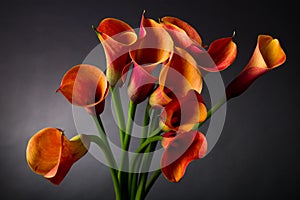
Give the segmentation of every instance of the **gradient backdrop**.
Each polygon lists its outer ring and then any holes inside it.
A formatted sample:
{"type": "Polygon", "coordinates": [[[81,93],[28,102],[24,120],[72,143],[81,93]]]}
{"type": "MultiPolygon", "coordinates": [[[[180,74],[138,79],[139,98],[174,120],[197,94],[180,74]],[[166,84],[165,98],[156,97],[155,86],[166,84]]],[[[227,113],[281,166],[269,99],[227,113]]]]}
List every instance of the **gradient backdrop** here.
{"type": "Polygon", "coordinates": [[[270,34],[279,39],[287,55],[287,63],[258,79],[248,91],[228,104],[227,119],[221,136],[217,144],[207,157],[192,163],[188,168],[185,176],[179,184],[169,183],[161,176],[149,194],[148,199],[163,199],[167,200],[192,199],[208,200],[221,199],[273,199],[277,197],[288,199],[298,194],[299,184],[299,119],[299,65],[296,61],[299,48],[296,37],[297,17],[296,6],[286,1],[277,2],[247,1],[221,1],[161,0],[85,1],[13,1],[0,2],[0,64],[1,70],[0,77],[1,108],[0,161],[1,199],[41,199],[46,200],[93,199],[113,199],[114,193],[108,169],[89,154],[76,163],[60,186],[55,186],[32,172],[27,165],[25,158],[25,150],[28,139],[38,130],[46,126],[63,127],[68,137],[76,133],[71,107],[61,95],[55,93],[63,74],[72,66],[82,62],[85,56],[99,43],[90,25],[97,25],[104,17],[113,17],[121,19],[137,28],[143,9],[147,11],[146,16],[156,19],[166,15],[172,15],[186,20],[198,30],[207,44],[220,37],[230,36],[234,30],[236,34],[235,40],[239,50],[237,59],[231,67],[222,73],[226,84],[246,65],[256,44],[257,34],[270,34]]]}

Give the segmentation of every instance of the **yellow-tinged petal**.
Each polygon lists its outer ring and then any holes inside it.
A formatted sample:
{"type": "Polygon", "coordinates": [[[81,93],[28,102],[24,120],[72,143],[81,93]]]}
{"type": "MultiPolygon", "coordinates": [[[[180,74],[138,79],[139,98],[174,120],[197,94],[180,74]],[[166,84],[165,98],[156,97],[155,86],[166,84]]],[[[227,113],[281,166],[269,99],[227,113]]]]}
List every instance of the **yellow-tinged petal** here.
{"type": "Polygon", "coordinates": [[[126,23],[120,20],[113,18],[106,18],[102,20],[97,28],[97,34],[103,46],[105,52],[107,65],[106,75],[109,82],[112,87],[116,85],[120,86],[123,83],[121,78],[122,72],[126,66],[131,63],[131,59],[129,56],[129,47],[136,42],[137,36],[133,29],[126,23]]]}
{"type": "Polygon", "coordinates": [[[283,50],[278,40],[273,38],[268,35],[259,35],[257,40],[257,44],[252,56],[250,60],[246,66],[240,74],[227,86],[226,90],[226,94],[228,99],[235,97],[243,93],[256,79],[264,74],[269,71],[281,65],[285,62],[286,58],[285,52],[283,50]]]}
{"type": "Polygon", "coordinates": [[[205,137],[200,131],[194,130],[189,132],[183,133],[176,136],[170,140],[170,138],[165,138],[169,141],[165,145],[165,151],[163,154],[161,161],[162,172],[166,179],[172,182],[179,182],[183,177],[187,167],[192,161],[198,159],[202,158],[206,154],[207,148],[207,142],[205,137]]]}
{"type": "Polygon", "coordinates": [[[169,62],[162,68],[159,79],[159,84],[167,88],[173,92],[177,96],[175,97],[179,98],[186,95],[188,91],[192,89],[198,91],[196,92],[201,93],[202,87],[202,79],[200,70],[197,67],[197,63],[189,53],[181,48],[175,47],[174,53],[171,58],[169,62]]]}
{"type": "MultiPolygon", "coordinates": [[[[74,105],[87,108],[89,109],[93,108],[99,104],[104,101],[108,93],[108,82],[103,72],[97,67],[92,65],[85,64],[81,64],[73,67],[65,73],[58,91],[62,93],[68,101],[74,105]]],[[[100,113],[96,112],[99,114],[103,111],[103,108],[100,113]]],[[[102,107],[104,105],[98,105],[102,107]]]]}
{"type": "Polygon", "coordinates": [[[27,162],[32,171],[38,174],[43,176],[53,183],[57,185],[62,181],[68,172],[72,165],[84,155],[87,153],[89,146],[89,142],[84,135],[79,135],[70,140],[68,140],[61,130],[56,128],[44,128],[36,133],[29,141],[27,147],[26,152],[26,156],[27,162]],[[84,138],[84,142],[82,142],[81,138],[84,138]]]}
{"type": "Polygon", "coordinates": [[[247,66],[248,68],[251,67],[257,67],[271,69],[275,68],[281,65],[285,62],[286,58],[285,52],[283,50],[280,44],[278,39],[273,39],[271,36],[267,35],[259,35],[257,41],[257,45],[252,57],[249,62],[247,66]]]}
{"type": "Polygon", "coordinates": [[[171,95],[171,91],[161,85],[159,85],[153,92],[150,96],[149,99],[149,103],[154,109],[154,107],[159,108],[163,107],[169,103],[172,99],[173,95],[171,95]]]}

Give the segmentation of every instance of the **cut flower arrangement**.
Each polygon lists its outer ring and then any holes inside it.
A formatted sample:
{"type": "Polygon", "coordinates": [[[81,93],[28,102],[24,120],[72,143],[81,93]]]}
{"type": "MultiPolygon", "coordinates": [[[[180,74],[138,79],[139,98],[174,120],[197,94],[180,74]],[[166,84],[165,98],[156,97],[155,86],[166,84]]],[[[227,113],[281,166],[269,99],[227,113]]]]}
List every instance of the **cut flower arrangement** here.
{"type": "Polygon", "coordinates": [[[171,182],[179,182],[185,174],[186,169],[191,162],[204,157],[207,153],[209,142],[206,138],[205,132],[201,131],[202,125],[227,101],[242,94],[258,77],[283,64],[286,60],[286,56],[278,40],[269,35],[258,35],[256,46],[248,63],[242,71],[227,86],[222,97],[218,103],[208,108],[208,100],[202,97],[203,81],[204,74],[211,73],[217,73],[229,67],[236,60],[237,46],[234,40],[234,35],[218,39],[208,45],[204,44],[196,29],[183,20],[170,16],[163,17],[157,21],[146,17],[143,13],[138,31],[122,20],[111,18],[104,18],[98,26],[93,28],[105,52],[106,68],[103,72],[98,66],[87,64],[79,64],[70,68],[64,75],[58,90],[73,106],[84,108],[94,121],[98,131],[97,135],[78,134],[71,139],[67,138],[62,129],[47,127],[40,130],[31,137],[27,144],[26,155],[27,162],[31,170],[57,185],[61,183],[73,165],[88,152],[91,143],[96,144],[104,154],[110,171],[117,200],[126,199],[137,200],[144,199],[157,179],[161,174],[171,182]],[[101,118],[103,113],[108,95],[111,95],[119,133],[119,145],[122,150],[120,160],[116,160],[109,138],[110,133],[101,118]],[[143,101],[145,106],[143,124],[139,138],[139,145],[134,151],[133,156],[129,156],[130,147],[137,108],[143,101]],[[160,158],[160,166],[155,170],[149,170],[153,159],[152,153],[160,146],[163,151],[160,158]],[[126,120],[120,94],[120,88],[126,88],[129,102],[126,120]]]}

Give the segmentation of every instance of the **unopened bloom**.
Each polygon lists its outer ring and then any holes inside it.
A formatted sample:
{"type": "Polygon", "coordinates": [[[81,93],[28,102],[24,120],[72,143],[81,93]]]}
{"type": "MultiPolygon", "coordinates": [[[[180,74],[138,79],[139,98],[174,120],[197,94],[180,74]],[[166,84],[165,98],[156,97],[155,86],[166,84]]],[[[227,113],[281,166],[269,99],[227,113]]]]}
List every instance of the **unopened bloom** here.
{"type": "Polygon", "coordinates": [[[269,71],[281,65],[285,62],[286,58],[285,52],[283,50],[278,40],[273,38],[268,35],[259,35],[257,40],[257,44],[252,56],[250,60],[246,66],[240,74],[227,86],[226,90],[226,94],[228,99],[235,97],[241,94],[259,77],[269,71]]]}
{"type": "Polygon", "coordinates": [[[175,134],[169,132],[164,135],[165,136],[162,141],[162,145],[165,150],[162,156],[161,162],[162,172],[166,179],[172,182],[179,182],[184,175],[187,167],[193,160],[199,159],[205,156],[207,149],[207,142],[205,136],[200,132],[196,130],[191,131],[175,135],[175,134]]]}
{"type": "Polygon", "coordinates": [[[89,142],[85,135],[78,135],[69,140],[68,140],[64,134],[60,129],[54,128],[44,128],[31,137],[27,145],[26,156],[27,162],[32,171],[44,177],[54,184],[59,185],[64,178],[74,163],[86,154],[88,150],[89,146],[89,142]]]}

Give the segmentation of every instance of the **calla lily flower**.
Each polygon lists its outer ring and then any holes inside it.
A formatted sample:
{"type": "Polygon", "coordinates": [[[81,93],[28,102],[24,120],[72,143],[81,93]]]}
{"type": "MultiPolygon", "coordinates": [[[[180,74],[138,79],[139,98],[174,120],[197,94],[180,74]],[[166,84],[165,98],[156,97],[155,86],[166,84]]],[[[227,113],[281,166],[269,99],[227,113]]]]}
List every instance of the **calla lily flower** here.
{"type": "Polygon", "coordinates": [[[148,97],[152,90],[154,86],[157,81],[157,78],[153,76],[149,73],[142,67],[138,66],[135,62],[132,70],[131,79],[128,88],[128,94],[130,98],[130,100],[137,104],[142,102],[143,101],[148,97]]]}
{"type": "Polygon", "coordinates": [[[174,47],[174,52],[171,58],[168,63],[163,66],[159,76],[159,87],[151,94],[149,102],[152,107],[162,107],[169,103],[173,99],[177,98],[179,99],[187,94],[190,90],[194,90],[201,94],[202,86],[202,78],[200,70],[197,67],[197,63],[190,54],[186,51],[178,47],[174,47]]]}
{"type": "Polygon", "coordinates": [[[97,67],[92,65],[85,64],[81,64],[73,67],[67,71],[63,77],[61,84],[57,91],[61,92],[68,101],[72,104],[78,106],[83,107],[91,114],[101,114],[104,108],[105,99],[108,93],[109,84],[103,72],[97,67]]]}
{"type": "Polygon", "coordinates": [[[152,91],[153,88],[157,80],[158,79],[150,74],[154,69],[158,65],[167,61],[170,57],[173,51],[173,43],[172,39],[166,30],[158,23],[152,19],[145,18],[144,13],[143,13],[140,26],[140,32],[138,41],[132,46],[130,52],[130,56],[132,60],[134,65],[129,86],[128,93],[132,102],[139,103],[146,99],[152,91]]]}
{"type": "Polygon", "coordinates": [[[69,140],[67,139],[62,130],[55,128],[44,128],[36,133],[29,141],[27,147],[26,152],[26,156],[27,162],[32,171],[44,177],[54,184],[59,185],[66,175],[74,163],[86,154],[88,150],[89,146],[89,141],[85,135],[78,135],[69,140]]]}
{"type": "Polygon", "coordinates": [[[137,36],[133,29],[126,23],[120,20],[112,18],[106,18],[102,20],[96,30],[97,35],[101,42],[103,46],[105,52],[107,65],[106,75],[109,82],[112,87],[116,85],[122,85],[122,74],[124,74],[124,70],[128,69],[131,63],[131,59],[129,56],[129,47],[135,43],[137,39],[137,36]]]}
{"type": "Polygon", "coordinates": [[[200,36],[194,28],[186,22],[182,20],[175,17],[167,16],[160,19],[163,26],[169,33],[172,37],[175,43],[175,46],[178,46],[188,51],[194,58],[197,62],[199,67],[207,71],[212,72],[222,71],[228,67],[232,64],[236,57],[237,51],[237,45],[233,42],[232,37],[218,39],[212,42],[206,52],[200,36]]]}
{"type": "Polygon", "coordinates": [[[190,90],[187,95],[182,98],[178,99],[177,98],[173,100],[165,106],[160,116],[161,120],[161,126],[164,131],[189,132],[197,123],[203,122],[207,116],[207,110],[202,97],[198,92],[194,90],[190,90]]]}
{"type": "Polygon", "coordinates": [[[196,130],[195,130],[179,134],[175,136],[172,134],[166,133],[162,141],[162,145],[165,150],[162,156],[161,163],[162,172],[166,179],[172,182],[178,182],[181,180],[185,173],[187,166],[194,160],[202,158],[205,156],[207,149],[207,142],[205,136],[200,132],[196,130]]]}
{"type": "Polygon", "coordinates": [[[167,61],[170,57],[173,51],[173,41],[171,37],[168,33],[162,26],[162,25],[158,23],[152,19],[145,18],[144,13],[143,13],[140,25],[140,29],[139,38],[137,42],[132,46],[130,52],[130,56],[134,62],[138,65],[143,67],[147,71],[150,73],[157,65],[167,61]]]}
{"type": "Polygon", "coordinates": [[[257,44],[253,54],[250,60],[246,66],[240,74],[227,86],[226,90],[226,94],[228,99],[235,97],[243,93],[257,78],[271,70],[278,67],[284,63],[286,59],[286,55],[277,39],[273,39],[270,35],[259,35],[257,40],[257,44]]]}

